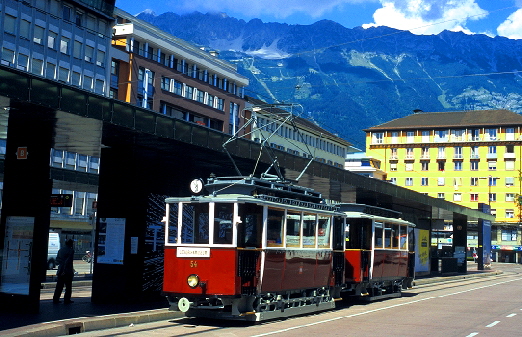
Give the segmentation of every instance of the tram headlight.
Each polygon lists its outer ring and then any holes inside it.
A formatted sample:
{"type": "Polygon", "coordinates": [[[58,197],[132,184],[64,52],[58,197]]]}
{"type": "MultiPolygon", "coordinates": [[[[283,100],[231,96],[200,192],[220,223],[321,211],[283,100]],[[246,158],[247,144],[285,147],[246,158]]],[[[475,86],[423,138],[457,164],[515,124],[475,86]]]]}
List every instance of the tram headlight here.
{"type": "Polygon", "coordinates": [[[187,285],[188,283],[189,287],[194,288],[198,286],[199,282],[199,277],[197,275],[193,274],[189,276],[188,275],[187,281],[187,285]]]}

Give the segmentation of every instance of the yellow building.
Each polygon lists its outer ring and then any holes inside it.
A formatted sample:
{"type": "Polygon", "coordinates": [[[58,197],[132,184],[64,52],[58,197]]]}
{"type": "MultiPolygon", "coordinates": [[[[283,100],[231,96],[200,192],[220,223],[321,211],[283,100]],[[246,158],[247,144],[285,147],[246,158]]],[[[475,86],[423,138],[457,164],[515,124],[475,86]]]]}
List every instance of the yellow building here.
{"type": "Polygon", "coordinates": [[[468,111],[428,113],[420,112],[366,129],[366,154],[380,160],[390,182],[436,198],[441,198],[476,210],[479,203],[489,204],[496,218],[492,233],[492,243],[499,253],[498,258],[507,262],[514,262],[520,259],[520,253],[515,254],[520,249],[521,239],[520,225],[522,221],[521,207],[517,201],[522,193],[521,177],[522,163],[522,116],[507,110],[485,110],[481,111],[468,111]]]}

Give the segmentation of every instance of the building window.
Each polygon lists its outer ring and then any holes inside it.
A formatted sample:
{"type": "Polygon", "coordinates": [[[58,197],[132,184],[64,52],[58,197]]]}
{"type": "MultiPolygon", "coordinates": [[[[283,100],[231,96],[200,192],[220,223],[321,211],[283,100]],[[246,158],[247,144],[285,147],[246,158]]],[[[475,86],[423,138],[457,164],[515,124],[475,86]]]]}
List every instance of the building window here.
{"type": "MultiPolygon", "coordinates": [[[[119,65],[120,65],[119,61],[111,60],[111,71],[110,86],[113,88],[118,89],[119,87],[119,65]]],[[[117,96],[113,97],[116,98],[117,96]]]]}
{"type": "Polygon", "coordinates": [[[84,75],[83,79],[82,88],[88,90],[92,90],[93,80],[93,78],[89,76],[85,75],[84,75]]]}
{"type": "Polygon", "coordinates": [[[443,177],[439,177],[438,179],[437,177],[437,182],[438,186],[444,186],[445,184],[445,178],[443,177]]]}
{"type": "Polygon", "coordinates": [[[43,70],[43,60],[38,59],[34,59],[32,60],[31,71],[32,73],[37,75],[42,76],[43,70]]]}
{"type": "Polygon", "coordinates": [[[479,161],[477,160],[471,160],[470,163],[470,170],[475,171],[477,171],[479,168],[479,161]]]}
{"type": "Polygon", "coordinates": [[[478,202],[479,198],[478,200],[478,194],[476,193],[471,193],[470,196],[470,201],[473,202],[478,202]]]}
{"type": "Polygon", "coordinates": [[[4,16],[4,32],[15,35],[13,34],[17,33],[15,32],[16,24],[16,17],[15,17],[8,14],[4,16]]]}
{"type": "Polygon", "coordinates": [[[454,148],[454,158],[457,159],[462,159],[463,157],[462,152],[462,148],[461,146],[457,146],[455,147],[454,148]]]}
{"type": "Polygon", "coordinates": [[[103,67],[105,66],[105,55],[106,55],[105,51],[99,50],[97,50],[96,65],[103,67]]]}
{"type": "Polygon", "coordinates": [[[406,141],[409,143],[413,143],[414,141],[414,132],[412,131],[408,131],[406,135],[406,141]]]}
{"type": "Polygon", "coordinates": [[[64,54],[69,54],[69,47],[70,39],[66,37],[62,36],[60,42],[60,52],[64,54]]]}
{"type": "Polygon", "coordinates": [[[205,92],[200,90],[198,90],[197,95],[197,101],[201,103],[204,103],[205,92]]]}
{"type": "Polygon", "coordinates": [[[89,62],[93,62],[94,52],[94,48],[92,46],[86,45],[85,48],[85,55],[84,57],[85,61],[89,62]]]}
{"type": "Polygon", "coordinates": [[[405,178],[405,186],[413,186],[413,178],[405,178]]]}
{"type": "Polygon", "coordinates": [[[398,155],[397,153],[398,149],[396,148],[391,148],[391,159],[398,159],[398,155]]]}
{"type": "Polygon", "coordinates": [[[29,40],[30,38],[30,27],[31,23],[29,21],[25,20],[21,20],[20,23],[20,37],[24,39],[29,40]]]}
{"type": "Polygon", "coordinates": [[[426,177],[422,177],[421,180],[421,185],[424,186],[428,186],[429,179],[426,177]]]}
{"type": "Polygon", "coordinates": [[[506,193],[505,196],[505,201],[508,202],[514,202],[515,198],[515,194],[513,193],[506,193]]]}
{"type": "Polygon", "coordinates": [[[224,111],[224,99],[219,98],[218,97],[217,102],[216,108],[219,110],[224,111]]]}
{"type": "Polygon", "coordinates": [[[486,139],[487,140],[497,140],[497,129],[495,128],[493,129],[485,129],[486,139]]]}
{"type": "Polygon", "coordinates": [[[83,13],[81,12],[76,11],[75,14],[75,24],[80,27],[82,26],[83,20],[83,13]]]}
{"type": "Polygon", "coordinates": [[[445,147],[438,147],[438,157],[436,158],[441,159],[445,159],[445,147]]]}
{"type": "Polygon", "coordinates": [[[64,82],[68,82],[69,78],[69,69],[63,67],[59,67],[59,69],[58,80],[64,82]]]}
{"type": "Polygon", "coordinates": [[[375,144],[382,144],[383,142],[384,137],[384,133],[380,132],[377,132],[372,134],[372,143],[375,144]]]}
{"type": "Polygon", "coordinates": [[[46,69],[46,73],[45,77],[50,79],[54,79],[56,74],[56,65],[52,63],[48,62],[47,61],[46,69]]]}
{"type": "Polygon", "coordinates": [[[167,77],[162,76],[161,79],[161,89],[163,90],[170,91],[170,85],[171,79],[167,77]]]}
{"type": "Polygon", "coordinates": [[[44,39],[45,29],[42,27],[35,25],[33,32],[33,42],[41,45],[42,44],[44,39]]]}
{"type": "Polygon", "coordinates": [[[71,21],[71,8],[67,6],[63,6],[62,11],[62,18],[67,21],[71,21]]]}
{"type": "Polygon", "coordinates": [[[496,170],[496,168],[497,162],[494,160],[490,160],[492,161],[488,161],[488,170],[492,171],[496,170]]]}
{"type": "Polygon", "coordinates": [[[398,141],[399,133],[397,132],[392,132],[391,135],[391,142],[394,144],[398,143],[398,141]]]}
{"type": "Polygon", "coordinates": [[[405,165],[405,171],[413,171],[413,163],[409,162],[406,162],[405,165]]]}
{"type": "Polygon", "coordinates": [[[470,180],[470,186],[478,186],[478,182],[479,178],[477,177],[471,177],[470,180]]]}
{"type": "Polygon", "coordinates": [[[492,202],[496,202],[496,193],[489,193],[489,201],[492,202]]]}
{"type": "Polygon", "coordinates": [[[56,44],[57,36],[58,36],[55,32],[49,31],[48,36],[47,44],[48,48],[54,49],[56,48],[56,44]]]}
{"type": "Polygon", "coordinates": [[[390,171],[397,171],[397,163],[390,163],[390,171]]]}
{"type": "Polygon", "coordinates": [[[183,84],[181,82],[173,80],[174,81],[173,90],[174,88],[174,93],[180,96],[182,96],[183,88],[183,84]]]}
{"type": "Polygon", "coordinates": [[[479,159],[479,147],[477,146],[473,146],[470,148],[471,152],[470,158],[473,159],[479,159]]]}
{"type": "Polygon", "coordinates": [[[452,141],[463,141],[464,139],[464,134],[465,134],[464,130],[451,130],[452,141]]]}
{"type": "Polygon", "coordinates": [[[488,179],[488,186],[496,186],[496,184],[497,178],[495,177],[491,177],[491,175],[488,179]]]}
{"type": "Polygon", "coordinates": [[[496,158],[496,155],[497,151],[496,146],[488,146],[488,152],[489,158],[494,158],[492,157],[496,158]]]}
{"type": "Polygon", "coordinates": [[[438,193],[437,196],[437,198],[441,199],[445,199],[445,194],[443,193],[438,193]]]}
{"type": "Polygon", "coordinates": [[[515,181],[514,177],[506,177],[505,180],[505,185],[508,186],[514,186],[514,179],[515,181]]]}
{"type": "Polygon", "coordinates": [[[194,87],[186,85],[185,91],[185,95],[184,97],[188,99],[193,99],[194,89],[194,87]]]}
{"type": "Polygon", "coordinates": [[[480,139],[480,130],[478,129],[471,129],[470,131],[469,129],[470,139],[472,141],[479,141],[480,139]]]}
{"type": "Polygon", "coordinates": [[[390,179],[390,183],[394,184],[395,186],[397,183],[396,179],[398,178],[393,177],[391,178],[390,179]]]}
{"type": "Polygon", "coordinates": [[[79,59],[80,59],[82,54],[81,51],[82,47],[82,43],[79,41],[75,40],[73,44],[73,57],[79,59]]]}
{"type": "Polygon", "coordinates": [[[422,132],[422,142],[424,142],[425,143],[430,141],[430,131],[425,131],[427,130],[423,131],[422,132]]]}
{"type": "Polygon", "coordinates": [[[81,74],[77,72],[73,71],[71,77],[71,84],[78,87],[80,86],[81,76],[81,74]]]}
{"type": "Polygon", "coordinates": [[[446,130],[438,130],[436,131],[435,132],[435,142],[447,142],[448,138],[448,131],[446,130]]]}
{"type": "Polygon", "coordinates": [[[438,164],[438,171],[444,171],[445,169],[445,162],[443,161],[439,161],[438,164]]]}
{"type": "Polygon", "coordinates": [[[105,84],[103,80],[99,79],[97,79],[95,83],[95,92],[99,94],[103,94],[104,92],[104,86],[105,84]]]}
{"type": "Polygon", "coordinates": [[[507,171],[511,171],[515,170],[515,161],[511,160],[506,160],[505,163],[505,170],[507,171]]]}
{"type": "MultiPolygon", "coordinates": [[[[517,241],[517,230],[515,229],[504,229],[502,230],[501,231],[501,240],[504,241],[517,241]]],[[[507,212],[509,210],[506,210],[506,214],[507,212]]]]}
{"type": "Polygon", "coordinates": [[[407,148],[406,151],[406,159],[414,159],[415,157],[414,158],[414,153],[413,148],[407,148]]]}
{"type": "Polygon", "coordinates": [[[421,161],[421,170],[424,171],[429,171],[429,161],[421,161]]]}
{"type": "Polygon", "coordinates": [[[462,162],[460,161],[455,161],[454,164],[454,171],[462,171],[462,162]]]}
{"type": "Polygon", "coordinates": [[[515,140],[515,129],[513,128],[506,128],[505,131],[505,140],[515,140]]]}
{"type": "Polygon", "coordinates": [[[461,202],[462,200],[462,194],[460,193],[454,193],[453,196],[453,201],[457,202],[461,202]]]}

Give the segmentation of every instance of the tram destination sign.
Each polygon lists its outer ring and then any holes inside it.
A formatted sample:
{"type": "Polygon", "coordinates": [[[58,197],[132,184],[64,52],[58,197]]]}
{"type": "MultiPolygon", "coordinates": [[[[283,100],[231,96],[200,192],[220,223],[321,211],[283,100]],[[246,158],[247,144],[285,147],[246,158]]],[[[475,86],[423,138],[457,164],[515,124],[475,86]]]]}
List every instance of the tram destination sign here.
{"type": "Polygon", "coordinates": [[[50,206],[53,207],[72,207],[73,203],[73,194],[51,194],[50,199],[50,206]]]}

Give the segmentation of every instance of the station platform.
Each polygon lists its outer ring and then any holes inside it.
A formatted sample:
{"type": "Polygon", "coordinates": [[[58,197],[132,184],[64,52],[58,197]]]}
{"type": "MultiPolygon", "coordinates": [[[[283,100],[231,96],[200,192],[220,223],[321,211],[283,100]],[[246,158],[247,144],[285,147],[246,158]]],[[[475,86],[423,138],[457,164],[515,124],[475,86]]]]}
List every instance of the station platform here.
{"type": "MultiPolygon", "coordinates": [[[[0,336],[59,336],[104,329],[182,317],[183,313],[168,311],[167,299],[141,303],[117,304],[96,304],[91,302],[90,295],[91,282],[87,273],[77,275],[73,284],[73,304],[54,304],[52,300],[52,292],[54,284],[52,272],[47,282],[42,284],[42,291],[49,290],[41,296],[40,310],[38,314],[5,313],[0,311],[0,336]]],[[[415,278],[414,287],[428,284],[452,281],[469,278],[493,276],[503,272],[494,269],[478,271],[475,263],[468,263],[468,273],[448,275],[433,274],[415,278]]]]}

